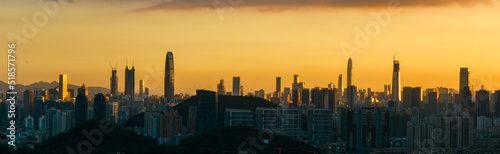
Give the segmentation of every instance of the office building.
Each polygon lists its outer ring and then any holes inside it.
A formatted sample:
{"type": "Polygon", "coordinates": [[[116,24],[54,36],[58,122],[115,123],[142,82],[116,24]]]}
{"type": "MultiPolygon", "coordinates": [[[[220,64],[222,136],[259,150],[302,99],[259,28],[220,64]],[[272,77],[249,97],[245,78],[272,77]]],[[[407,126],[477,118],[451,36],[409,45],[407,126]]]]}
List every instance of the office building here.
{"type": "Polygon", "coordinates": [[[65,74],[60,74],[59,77],[59,99],[61,99],[63,101],[67,101],[68,94],[67,91],[68,90],[67,87],[67,75],[65,74]]]}
{"type": "Polygon", "coordinates": [[[197,111],[196,130],[197,134],[202,134],[209,131],[213,130],[217,128],[218,114],[218,102],[217,93],[212,91],[202,90],[197,90],[197,111]]]}
{"type": "Polygon", "coordinates": [[[174,64],[173,53],[171,52],[167,52],[165,65],[165,69],[164,92],[164,97],[167,98],[167,102],[171,103],[174,99],[174,64]]]}
{"type": "Polygon", "coordinates": [[[242,91],[239,91],[242,89],[240,83],[240,77],[233,77],[233,96],[243,96],[242,91]]]}
{"type": "Polygon", "coordinates": [[[93,118],[106,118],[106,109],[107,103],[106,105],[106,100],[105,96],[101,93],[99,93],[95,95],[93,103],[93,118]]]}
{"type": "Polygon", "coordinates": [[[126,66],[125,73],[125,95],[129,95],[130,99],[133,100],[135,92],[135,69],[133,65],[132,68],[133,69],[128,69],[128,66],[126,66]]]}
{"type": "Polygon", "coordinates": [[[241,109],[236,109],[226,108],[225,111],[225,127],[243,125],[253,127],[254,118],[253,115],[254,115],[253,111],[249,110],[241,109]]]}
{"type": "Polygon", "coordinates": [[[217,93],[218,95],[222,95],[226,94],[225,90],[224,79],[220,79],[220,81],[217,85],[217,93]]]}

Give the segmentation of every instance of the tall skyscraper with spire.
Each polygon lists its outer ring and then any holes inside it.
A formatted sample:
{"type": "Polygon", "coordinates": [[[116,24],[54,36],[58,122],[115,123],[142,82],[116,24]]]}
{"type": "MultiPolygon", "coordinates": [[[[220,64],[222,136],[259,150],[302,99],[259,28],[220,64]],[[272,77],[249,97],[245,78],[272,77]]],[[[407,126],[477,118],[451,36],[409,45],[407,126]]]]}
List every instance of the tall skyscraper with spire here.
{"type": "Polygon", "coordinates": [[[397,103],[398,103],[397,109],[398,107],[399,109],[399,103],[401,100],[401,91],[400,74],[400,65],[399,61],[394,58],[393,63],[393,70],[392,87],[392,95],[391,100],[397,103]]]}
{"type": "Polygon", "coordinates": [[[174,66],[173,53],[169,51],[166,56],[165,71],[164,90],[164,97],[166,97],[168,102],[172,102],[174,98],[174,66]]]}
{"type": "Polygon", "coordinates": [[[133,65],[132,68],[133,69],[128,69],[128,66],[126,66],[125,73],[125,95],[129,95],[131,98],[132,99],[134,98],[135,88],[135,69],[133,65]]]}
{"type": "Polygon", "coordinates": [[[110,79],[110,94],[112,94],[112,96],[118,96],[118,78],[117,74],[116,65],[113,69],[112,67],[112,75],[110,79]]]}
{"type": "Polygon", "coordinates": [[[347,86],[349,86],[353,85],[352,82],[352,68],[353,70],[352,65],[352,60],[350,57],[348,61],[347,76],[347,86]]]}

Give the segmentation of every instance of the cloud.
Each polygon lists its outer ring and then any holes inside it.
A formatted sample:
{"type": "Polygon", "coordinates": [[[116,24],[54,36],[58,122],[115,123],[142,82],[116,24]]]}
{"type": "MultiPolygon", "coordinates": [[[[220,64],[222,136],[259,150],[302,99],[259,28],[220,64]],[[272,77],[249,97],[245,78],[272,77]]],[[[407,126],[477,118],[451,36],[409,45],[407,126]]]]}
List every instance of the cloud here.
{"type": "Polygon", "coordinates": [[[398,3],[404,7],[422,7],[445,6],[451,5],[474,6],[480,4],[489,5],[493,5],[497,0],[170,0],[168,1],[163,1],[156,5],[137,10],[135,11],[161,10],[163,9],[167,10],[190,9],[208,8],[233,7],[253,7],[262,10],[266,10],[263,12],[272,12],[289,9],[314,7],[335,8],[335,7],[342,8],[356,8],[383,7],[388,6],[389,3],[398,3]]]}

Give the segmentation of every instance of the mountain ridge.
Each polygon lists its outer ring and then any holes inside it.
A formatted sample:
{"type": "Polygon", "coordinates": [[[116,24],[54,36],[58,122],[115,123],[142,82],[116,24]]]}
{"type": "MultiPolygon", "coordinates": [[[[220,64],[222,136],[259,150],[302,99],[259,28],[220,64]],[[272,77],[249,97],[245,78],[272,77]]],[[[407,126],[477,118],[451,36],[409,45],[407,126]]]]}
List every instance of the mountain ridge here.
{"type": "MultiPolygon", "coordinates": [[[[28,85],[18,84],[14,85],[16,89],[14,90],[18,92],[18,98],[23,101],[23,95],[25,90],[33,90],[37,88],[42,88],[46,90],[51,89],[56,87],[60,84],[59,83],[55,81],[49,82],[39,81],[28,85]]],[[[107,88],[95,86],[87,86],[89,96],[92,97],[96,94],[101,93],[106,94],[110,92],[111,91],[107,88]]],[[[1,92],[6,91],[10,88],[8,88],[9,85],[5,82],[0,80],[0,88],[1,92]]],[[[81,85],[68,84],[68,89],[74,89],[75,91],[75,96],[77,92],[77,91],[81,86],[81,85]]]]}

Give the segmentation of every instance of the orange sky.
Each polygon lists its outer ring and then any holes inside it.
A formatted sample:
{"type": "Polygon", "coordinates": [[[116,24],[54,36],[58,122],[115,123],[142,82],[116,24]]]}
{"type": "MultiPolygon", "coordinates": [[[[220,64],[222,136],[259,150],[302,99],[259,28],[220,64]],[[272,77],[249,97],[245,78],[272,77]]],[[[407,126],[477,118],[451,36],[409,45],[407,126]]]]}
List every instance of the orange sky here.
{"type": "MultiPolygon", "coordinates": [[[[119,1],[80,0],[61,6],[55,17],[50,17],[46,25],[38,28],[38,33],[26,43],[17,43],[17,83],[26,84],[41,81],[49,82],[58,80],[58,74],[66,73],[70,84],[109,87],[109,78],[111,74],[109,63],[118,64],[119,90],[124,91],[124,69],[128,58],[130,66],[135,61],[137,86],[140,79],[146,79],[146,85],[153,94],[163,94],[163,74],[166,51],[173,51],[175,64],[175,92],[194,94],[196,89],[204,89],[215,90],[219,79],[225,79],[227,92],[231,90],[233,76],[240,76],[243,84],[245,93],[263,89],[268,93],[274,92],[275,76],[281,76],[285,87],[291,87],[294,74],[299,74],[306,87],[325,87],[332,82],[337,86],[337,76],[344,73],[344,85],[346,76],[347,58],[339,46],[342,42],[353,45],[357,27],[363,30],[367,24],[377,21],[370,13],[388,10],[384,5],[364,6],[323,7],[316,4],[308,6],[262,7],[268,4],[246,4],[244,0],[232,9],[227,7],[222,10],[211,8],[172,8],[154,7],[159,1],[119,1]],[[221,17],[220,11],[226,11],[221,17]]],[[[370,39],[370,43],[359,52],[351,55],[353,62],[353,83],[361,88],[371,88],[382,91],[383,85],[391,82],[392,58],[396,51],[401,64],[401,76],[402,86],[421,86],[425,88],[441,86],[453,88],[458,88],[459,67],[469,67],[471,72],[471,82],[477,91],[482,84],[489,90],[500,89],[500,48],[499,44],[500,28],[500,5],[492,4],[460,5],[451,3],[432,6],[404,6],[399,14],[391,14],[391,19],[388,25],[380,28],[380,33],[370,39]]],[[[0,0],[0,42],[6,44],[10,42],[8,38],[9,33],[22,34],[23,16],[31,21],[33,16],[44,10],[36,3],[28,0],[14,1],[0,0]]],[[[7,76],[6,71],[0,71],[0,80],[6,81],[7,76]]],[[[7,59],[7,51],[0,55],[0,59],[7,59]]],[[[0,70],[6,70],[7,65],[1,64],[0,70]]]]}

